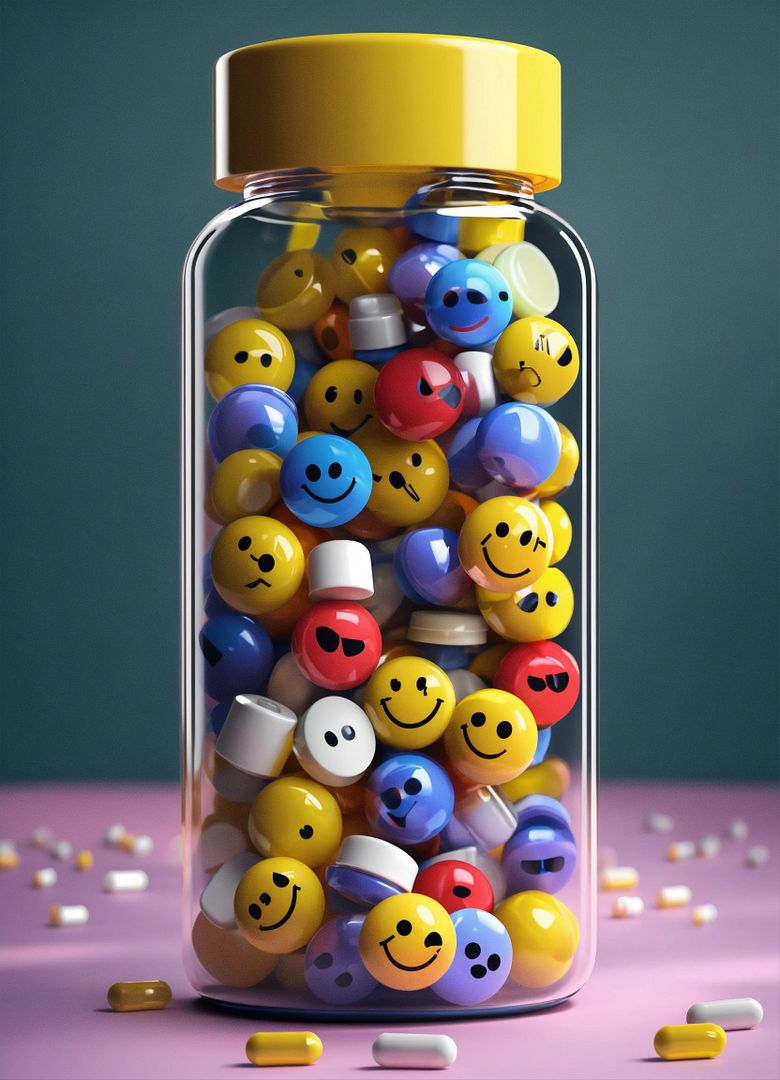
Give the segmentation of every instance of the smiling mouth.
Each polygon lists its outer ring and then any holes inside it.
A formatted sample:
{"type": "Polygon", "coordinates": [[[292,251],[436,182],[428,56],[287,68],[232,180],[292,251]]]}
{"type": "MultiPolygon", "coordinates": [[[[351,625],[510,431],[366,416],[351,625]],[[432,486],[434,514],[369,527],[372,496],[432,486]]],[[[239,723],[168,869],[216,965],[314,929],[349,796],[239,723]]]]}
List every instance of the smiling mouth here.
{"type": "Polygon", "coordinates": [[[488,566],[493,572],[502,577],[510,579],[524,576],[530,572],[530,567],[516,573],[509,573],[502,570],[496,566],[488,554],[487,548],[483,543],[482,550],[483,555],[488,566]]]}
{"type": "Polygon", "coordinates": [[[520,374],[523,375],[534,376],[536,380],[535,382],[530,382],[530,377],[528,381],[533,388],[537,388],[541,383],[541,378],[538,372],[532,367],[527,365],[521,361],[520,364],[520,374]]]}
{"type": "Polygon", "coordinates": [[[478,329],[485,325],[488,321],[488,316],[485,316],[479,321],[473,324],[466,326],[449,326],[452,331],[463,333],[473,331],[478,329]]]}
{"type": "Polygon", "coordinates": [[[479,757],[485,759],[495,759],[501,756],[506,752],[506,747],[497,753],[491,754],[484,753],[477,749],[471,741],[468,732],[466,724],[462,724],[461,728],[465,742],[471,751],[479,757]]]}
{"type": "Polygon", "coordinates": [[[390,941],[394,939],[396,935],[392,935],[379,943],[390,963],[397,968],[404,971],[413,972],[422,970],[429,966],[437,959],[440,950],[438,947],[435,953],[422,964],[413,966],[403,964],[395,959],[392,955],[388,947],[390,941]]]}
{"type": "Polygon", "coordinates": [[[373,414],[367,414],[359,424],[351,429],[345,429],[332,422],[329,424],[336,435],[347,438],[358,431],[362,427],[371,419],[373,414]]]}
{"type": "Polygon", "coordinates": [[[261,577],[254,581],[246,584],[245,587],[251,589],[255,588],[261,584],[265,586],[271,588],[270,583],[261,577]]]}
{"type": "Polygon", "coordinates": [[[352,491],[356,484],[356,478],[353,477],[347,489],[337,497],[331,498],[327,498],[319,496],[312,491],[306,484],[302,484],[302,489],[312,498],[321,503],[328,504],[336,503],[347,497],[352,491]]]}
{"type": "Polygon", "coordinates": [[[297,894],[301,891],[301,887],[297,885],[293,885],[292,898],[290,905],[285,915],[278,921],[272,925],[262,926],[258,928],[261,932],[272,931],[282,926],[289,920],[293,913],[297,903],[297,894]]]}
{"type": "Polygon", "coordinates": [[[386,703],[392,699],[388,697],[380,700],[380,704],[384,712],[393,724],[404,729],[415,729],[423,726],[431,720],[437,713],[443,703],[443,699],[436,699],[436,703],[432,711],[425,717],[421,720],[415,723],[405,723],[395,718],[388,708],[386,703]]]}
{"type": "Polygon", "coordinates": [[[401,828],[406,828],[406,820],[416,804],[416,800],[404,815],[398,815],[388,812],[387,817],[401,828]]]}

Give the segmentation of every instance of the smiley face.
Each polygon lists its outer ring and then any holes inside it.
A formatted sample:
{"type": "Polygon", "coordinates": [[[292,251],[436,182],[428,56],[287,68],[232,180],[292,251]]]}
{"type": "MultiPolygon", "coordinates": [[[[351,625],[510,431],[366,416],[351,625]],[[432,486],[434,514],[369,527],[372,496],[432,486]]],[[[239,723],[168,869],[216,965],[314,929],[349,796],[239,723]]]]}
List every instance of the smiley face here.
{"type": "Polygon", "coordinates": [[[457,938],[456,954],[447,973],[433,985],[432,989],[438,996],[451,1003],[464,1006],[475,1005],[494,997],[503,986],[510,974],[512,959],[512,943],[507,928],[490,912],[471,907],[455,911],[451,916],[457,938]]]}
{"type": "Polygon", "coordinates": [[[286,335],[270,323],[259,319],[241,319],[226,326],[213,337],[207,349],[205,361],[206,377],[210,392],[219,401],[229,390],[244,384],[270,384],[283,391],[288,390],[294,374],[295,364],[293,348],[286,335]]]}
{"type": "Polygon", "coordinates": [[[340,844],[342,835],[342,815],[334,796],[322,785],[307,777],[284,775],[266,785],[254,799],[249,815],[248,824],[250,839],[260,853],[268,857],[289,856],[311,867],[319,866],[332,856],[340,844]]]}
{"type": "Polygon", "coordinates": [[[329,432],[346,439],[351,438],[372,424],[377,426],[373,408],[373,392],[378,376],[377,369],[369,364],[351,359],[342,359],[323,365],[312,378],[304,396],[305,413],[311,426],[323,432],[329,432]]]}
{"type": "Polygon", "coordinates": [[[407,655],[388,660],[380,666],[371,678],[366,689],[364,707],[376,733],[381,742],[399,749],[418,749],[432,744],[442,735],[448,724],[455,706],[455,693],[448,675],[435,664],[419,656],[407,655]]]}
{"type": "Polygon", "coordinates": [[[413,846],[435,837],[449,823],[454,807],[454,789],[446,771],[429,757],[418,753],[398,753],[387,758],[370,774],[365,791],[365,813],[370,824],[381,837],[400,846],[413,846]]]}
{"type": "Polygon", "coordinates": [[[354,444],[341,436],[320,434],[306,437],[294,447],[283,461],[280,473],[280,492],[289,509],[304,522],[320,527],[333,527],[344,524],[361,512],[368,502],[372,487],[371,467],[365,454],[354,444]]]}
{"type": "Polygon", "coordinates": [[[459,537],[458,550],[462,565],[466,572],[478,586],[497,592],[511,593],[535,582],[548,567],[552,551],[552,533],[548,520],[534,504],[518,496],[499,496],[480,505],[467,517],[459,537]]]}
{"type": "Polygon", "coordinates": [[[425,307],[428,324],[442,338],[466,348],[473,348],[493,340],[507,327],[512,315],[512,300],[508,283],[502,274],[491,264],[474,259],[455,260],[441,268],[430,281],[425,293],[425,307]]]}
{"type": "Polygon", "coordinates": [[[217,536],[211,552],[211,573],[215,588],[224,601],[237,611],[255,615],[273,611],[290,599],[302,584],[305,565],[303,551],[297,538],[291,530],[275,519],[262,516],[246,516],[238,519],[225,526],[217,536]]]}
{"type": "Polygon", "coordinates": [[[357,704],[346,698],[329,695],[312,704],[299,720],[294,743],[294,753],[304,769],[322,783],[337,788],[355,784],[371,765],[376,747],[376,736],[367,715],[357,704]]]}
{"type": "Polygon", "coordinates": [[[263,317],[284,330],[301,330],[310,326],[325,313],[332,303],[335,295],[335,278],[332,266],[327,259],[312,250],[302,249],[283,253],[271,262],[262,273],[257,285],[257,303],[263,317]]]}
{"type": "Polygon", "coordinates": [[[536,751],[538,736],[535,720],[528,706],[514,695],[502,690],[488,688],[472,693],[461,700],[456,707],[444,736],[444,746],[450,763],[463,779],[474,784],[497,785],[505,783],[519,775],[530,765],[536,751]]]}
{"type": "Polygon", "coordinates": [[[545,641],[556,637],[564,631],[572,618],[574,607],[574,597],[572,587],[566,575],[556,567],[545,571],[532,586],[511,594],[504,595],[477,588],[477,601],[481,614],[490,627],[502,636],[510,640],[520,642],[545,641]]]}
{"type": "Polygon", "coordinates": [[[493,369],[496,380],[503,392],[516,400],[535,405],[551,405],[561,399],[574,385],[579,374],[580,360],[579,351],[572,335],[565,327],[553,320],[541,317],[528,317],[520,319],[504,330],[497,342],[493,358],[493,369]]]}
{"type": "Polygon", "coordinates": [[[424,520],[436,511],[446,496],[449,484],[449,469],[445,455],[434,441],[410,442],[376,431],[359,434],[358,439],[369,461],[373,475],[373,486],[367,508],[381,523],[398,527],[415,524],[424,520]]]}
{"type": "Polygon", "coordinates": [[[453,960],[456,949],[456,935],[452,920],[446,910],[436,901],[421,894],[405,893],[384,899],[369,912],[363,924],[359,940],[360,954],[368,971],[380,984],[394,989],[412,991],[430,986],[445,974],[453,960]]]}
{"type": "Polygon", "coordinates": [[[335,275],[336,291],[339,299],[347,303],[359,295],[387,292],[387,275],[390,268],[401,253],[401,244],[398,237],[389,230],[377,227],[354,227],[345,229],[338,235],[331,252],[330,261],[335,275]]]}
{"type": "Polygon", "coordinates": [[[285,856],[264,859],[252,866],[240,880],[234,898],[234,910],[239,931],[255,948],[267,953],[276,954],[289,953],[306,945],[322,922],[325,910],[325,900],[322,885],[313,870],[298,860],[285,856]]]}

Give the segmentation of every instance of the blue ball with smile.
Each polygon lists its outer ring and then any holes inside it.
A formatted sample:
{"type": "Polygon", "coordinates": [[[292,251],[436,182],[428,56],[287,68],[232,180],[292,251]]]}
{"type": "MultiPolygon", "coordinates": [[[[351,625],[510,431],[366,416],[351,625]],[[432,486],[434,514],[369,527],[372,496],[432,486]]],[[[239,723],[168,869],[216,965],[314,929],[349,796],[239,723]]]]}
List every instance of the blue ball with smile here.
{"type": "Polygon", "coordinates": [[[368,821],[381,837],[400,846],[412,846],[430,839],[440,833],[450,820],[454,806],[454,789],[447,773],[437,762],[421,753],[401,753],[389,756],[375,769],[369,778],[365,793],[365,810],[368,821]]]}
{"type": "Polygon", "coordinates": [[[433,276],[426,290],[425,299],[425,310],[428,323],[439,337],[468,349],[477,347],[493,340],[507,327],[512,315],[512,298],[508,282],[493,265],[476,259],[464,259],[448,263],[433,276]]]}
{"type": "Polygon", "coordinates": [[[373,483],[371,467],[365,454],[355,444],[340,436],[321,434],[302,439],[288,454],[283,462],[280,474],[280,491],[285,504],[299,519],[313,526],[327,528],[345,524],[359,514],[367,504],[373,483]]]}

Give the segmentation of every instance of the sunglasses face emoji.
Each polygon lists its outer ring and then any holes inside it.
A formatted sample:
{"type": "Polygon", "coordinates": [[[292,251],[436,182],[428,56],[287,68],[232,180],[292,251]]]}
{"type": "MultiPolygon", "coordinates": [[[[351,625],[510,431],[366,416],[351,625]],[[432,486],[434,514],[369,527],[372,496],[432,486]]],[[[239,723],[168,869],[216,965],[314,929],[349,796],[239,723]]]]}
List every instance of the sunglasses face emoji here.
{"type": "Polygon", "coordinates": [[[248,870],[241,879],[235,892],[234,907],[239,932],[254,946],[264,952],[276,954],[289,953],[306,945],[322,922],[325,909],[325,901],[322,886],[314,871],[300,861],[286,856],[264,859],[248,870]]]}
{"type": "Polygon", "coordinates": [[[497,342],[493,359],[493,369],[496,380],[503,392],[518,401],[545,406],[555,403],[573,388],[579,374],[580,360],[578,349],[573,337],[565,327],[551,319],[542,317],[527,317],[518,320],[504,330],[497,342]]]}
{"type": "Polygon", "coordinates": [[[355,602],[334,600],[317,602],[298,620],[292,635],[292,650],[299,667],[305,676],[317,685],[332,690],[352,688],[367,680],[377,668],[382,651],[381,633],[374,617],[361,605],[355,602]]]}
{"type": "Polygon", "coordinates": [[[534,715],[537,725],[541,729],[550,727],[569,713],[578,700],[580,688],[580,673],[576,660],[570,653],[555,642],[538,640],[516,646],[503,658],[496,672],[494,682],[496,687],[514,694],[528,705],[534,715]]]}
{"type": "Polygon", "coordinates": [[[333,527],[347,523],[364,509],[370,496],[372,485],[371,467],[365,455],[353,442],[336,435],[317,434],[300,440],[285,458],[280,469],[280,488],[283,499],[290,510],[305,523],[319,527],[333,527]]]}
{"type": "Polygon", "coordinates": [[[560,635],[568,626],[574,612],[574,597],[572,587],[567,577],[556,567],[547,569],[534,584],[513,594],[503,595],[477,588],[477,601],[481,614],[490,627],[502,636],[510,640],[520,642],[547,641],[560,635]]]}
{"type": "Polygon", "coordinates": [[[508,782],[519,775],[530,765],[537,747],[538,733],[535,721],[529,708],[513,694],[500,690],[488,688],[468,695],[458,703],[444,737],[445,750],[452,765],[463,778],[475,784],[498,785],[508,782]]]}
{"type": "Polygon", "coordinates": [[[373,392],[378,376],[376,368],[364,362],[351,359],[343,359],[326,364],[315,373],[308,386],[304,398],[305,413],[311,427],[316,430],[350,439],[372,424],[376,425],[373,404],[373,392]]]}
{"type": "Polygon", "coordinates": [[[224,527],[215,540],[211,555],[211,573],[215,588],[224,601],[233,609],[251,615],[260,615],[275,610],[291,598],[302,584],[305,562],[301,545],[293,532],[277,520],[262,516],[248,516],[237,519],[224,527]]]}
{"type": "Polygon", "coordinates": [[[548,567],[552,552],[552,531],[546,518],[533,503],[517,496],[500,496],[481,504],[468,515],[459,535],[458,549],[461,562],[466,572],[479,587],[493,591],[510,594],[533,583],[548,567]]]}
{"type": "Polygon", "coordinates": [[[400,656],[381,665],[373,675],[366,689],[364,707],[381,742],[402,749],[417,749],[430,745],[439,738],[446,728],[455,706],[455,694],[451,681],[445,672],[432,662],[418,656],[400,656]]]}
{"type": "Polygon", "coordinates": [[[289,856],[311,867],[318,867],[331,856],[341,842],[342,826],[342,815],[334,796],[319,783],[307,777],[283,776],[266,785],[255,798],[249,814],[248,826],[251,841],[260,853],[268,857],[289,856]]]}
{"type": "Polygon", "coordinates": [[[397,527],[402,527],[423,521],[436,511],[446,496],[449,483],[449,469],[446,457],[438,445],[433,440],[416,442],[399,439],[387,433],[369,432],[359,440],[370,463],[373,476],[373,487],[367,507],[380,522],[397,527]]]}
{"type": "Polygon", "coordinates": [[[438,902],[421,894],[405,893],[382,900],[367,915],[360,934],[360,954],[368,971],[381,985],[400,990],[417,990],[430,986],[443,976],[452,963],[456,949],[456,935],[450,915],[438,902]]]}
{"type": "Polygon", "coordinates": [[[259,319],[242,319],[230,324],[215,334],[207,348],[205,363],[206,377],[211,394],[218,400],[231,389],[244,384],[268,384],[286,392],[292,381],[295,365],[293,348],[285,334],[270,323],[259,319]]]}

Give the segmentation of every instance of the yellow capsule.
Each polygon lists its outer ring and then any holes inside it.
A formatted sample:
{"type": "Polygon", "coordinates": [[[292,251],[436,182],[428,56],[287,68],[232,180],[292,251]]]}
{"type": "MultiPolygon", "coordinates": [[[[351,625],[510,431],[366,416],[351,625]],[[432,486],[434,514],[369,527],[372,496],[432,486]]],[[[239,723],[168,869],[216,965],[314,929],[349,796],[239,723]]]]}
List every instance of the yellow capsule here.
{"type": "Polygon", "coordinates": [[[111,985],[107,992],[107,1000],[111,1009],[118,1012],[144,1011],[165,1009],[172,999],[172,991],[167,982],[160,980],[118,982],[111,985]]]}
{"type": "Polygon", "coordinates": [[[94,856],[90,851],[85,849],[79,852],[75,861],[75,868],[80,871],[87,871],[93,868],[94,862],[94,856]]]}
{"type": "Polygon", "coordinates": [[[8,849],[0,852],[0,869],[13,869],[19,866],[20,860],[20,854],[14,849],[8,849]]]}
{"type": "Polygon", "coordinates": [[[517,802],[530,795],[540,794],[559,799],[567,791],[570,781],[570,768],[562,758],[550,757],[537,765],[530,767],[514,779],[500,786],[502,791],[512,802],[517,802]]]}
{"type": "Polygon", "coordinates": [[[628,866],[610,866],[602,869],[599,874],[599,887],[602,891],[623,890],[636,888],[639,883],[639,874],[636,868],[628,866]]]}
{"type": "Polygon", "coordinates": [[[725,1048],[727,1041],[725,1031],[719,1025],[708,1023],[672,1025],[662,1027],[656,1034],[654,1040],[654,1048],[659,1057],[665,1060],[685,1060],[701,1058],[713,1058],[719,1056],[725,1048]]]}
{"type": "Polygon", "coordinates": [[[312,1032],[306,1031],[292,1032],[258,1032],[250,1036],[246,1045],[246,1056],[253,1065],[264,1067],[273,1066],[312,1065],[322,1056],[323,1048],[320,1038],[312,1032]]]}

